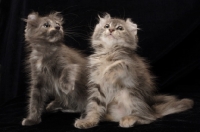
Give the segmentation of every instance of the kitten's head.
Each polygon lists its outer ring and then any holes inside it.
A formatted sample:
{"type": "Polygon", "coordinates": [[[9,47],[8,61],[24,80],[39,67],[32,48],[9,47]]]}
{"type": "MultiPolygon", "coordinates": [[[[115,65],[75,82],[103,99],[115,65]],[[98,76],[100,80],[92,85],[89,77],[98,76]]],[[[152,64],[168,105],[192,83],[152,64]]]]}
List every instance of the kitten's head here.
{"type": "Polygon", "coordinates": [[[108,14],[106,14],[103,18],[99,17],[99,22],[96,26],[92,37],[92,47],[96,49],[101,47],[105,48],[109,48],[117,46],[120,47],[127,47],[132,49],[136,49],[137,45],[137,25],[134,23],[129,18],[125,20],[114,18],[110,18],[112,17],[108,14]]]}
{"type": "Polygon", "coordinates": [[[63,17],[57,12],[52,13],[46,16],[39,16],[37,12],[31,12],[33,13],[29,14],[27,19],[24,19],[25,23],[26,21],[27,23],[25,31],[25,37],[27,41],[35,42],[36,41],[42,41],[54,43],[60,41],[62,41],[64,36],[63,27],[62,28],[63,21],[63,17]]]}

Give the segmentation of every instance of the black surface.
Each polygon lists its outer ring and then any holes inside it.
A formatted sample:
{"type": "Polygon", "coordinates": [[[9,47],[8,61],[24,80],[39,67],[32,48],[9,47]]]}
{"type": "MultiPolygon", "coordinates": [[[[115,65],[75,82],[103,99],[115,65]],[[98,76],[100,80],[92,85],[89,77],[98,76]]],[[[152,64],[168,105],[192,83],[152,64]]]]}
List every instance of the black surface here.
{"type": "Polygon", "coordinates": [[[142,56],[148,59],[152,67],[151,70],[157,77],[156,81],[159,92],[176,95],[181,98],[186,97],[194,99],[195,103],[194,108],[188,111],[177,114],[167,116],[148,125],[137,126],[127,129],[120,128],[117,123],[103,122],[97,127],[83,131],[130,131],[147,132],[152,131],[156,132],[175,131],[197,132],[200,131],[200,42],[200,1],[198,0],[121,0],[55,0],[1,0],[0,5],[0,44],[1,48],[0,53],[1,74],[0,89],[0,131],[17,132],[25,131],[29,132],[34,131],[40,132],[47,131],[57,132],[68,131],[80,131],[73,127],[74,120],[79,117],[79,114],[61,113],[47,113],[42,116],[42,123],[38,125],[29,127],[23,127],[19,124],[26,114],[26,101],[27,83],[28,79],[24,70],[24,61],[26,53],[24,51],[24,28],[25,24],[20,18],[26,18],[29,13],[33,11],[37,11],[42,15],[47,14],[52,11],[61,11],[65,19],[64,30],[73,30],[74,35],[70,36],[65,36],[65,41],[67,45],[78,49],[89,55],[93,52],[89,47],[89,42],[88,40],[91,35],[94,26],[97,22],[98,14],[102,15],[105,12],[109,12],[113,17],[126,18],[130,17],[136,23],[140,29],[138,32],[139,42],[139,46],[138,53],[142,56]]]}

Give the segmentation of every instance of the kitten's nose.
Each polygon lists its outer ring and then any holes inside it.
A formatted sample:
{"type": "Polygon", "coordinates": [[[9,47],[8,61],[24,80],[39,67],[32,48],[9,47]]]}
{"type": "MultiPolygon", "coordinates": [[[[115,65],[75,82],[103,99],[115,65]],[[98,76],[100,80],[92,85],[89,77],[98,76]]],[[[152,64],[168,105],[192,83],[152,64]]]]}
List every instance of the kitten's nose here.
{"type": "Polygon", "coordinates": [[[109,29],[110,33],[111,33],[116,30],[112,29],[109,29]]]}
{"type": "Polygon", "coordinates": [[[55,27],[56,30],[60,30],[60,27],[58,26],[55,27]]]}

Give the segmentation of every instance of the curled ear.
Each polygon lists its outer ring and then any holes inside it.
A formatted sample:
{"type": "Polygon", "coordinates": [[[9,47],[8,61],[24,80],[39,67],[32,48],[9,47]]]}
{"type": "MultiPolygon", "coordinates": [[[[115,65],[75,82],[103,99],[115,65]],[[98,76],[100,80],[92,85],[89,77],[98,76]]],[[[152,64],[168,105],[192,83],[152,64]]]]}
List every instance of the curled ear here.
{"type": "Polygon", "coordinates": [[[28,22],[37,20],[39,15],[38,16],[38,12],[33,12],[29,14],[27,18],[28,19],[22,19],[26,22],[28,22]]]}
{"type": "Polygon", "coordinates": [[[110,14],[106,13],[105,14],[103,18],[109,20],[107,19],[111,19],[111,18],[110,14]]]}
{"type": "Polygon", "coordinates": [[[55,12],[51,12],[49,16],[50,17],[52,17],[57,20],[61,22],[63,22],[63,15],[62,17],[61,12],[59,12],[53,11],[55,12]]]}
{"type": "Polygon", "coordinates": [[[127,20],[126,18],[126,23],[129,31],[134,35],[137,35],[137,29],[138,31],[137,24],[133,23],[129,17],[127,20]]]}
{"type": "Polygon", "coordinates": [[[38,18],[39,17],[38,12],[33,12],[29,14],[27,18],[28,19],[21,19],[24,21],[33,26],[37,25],[36,24],[36,21],[38,18]]]}
{"type": "Polygon", "coordinates": [[[38,12],[32,12],[32,13],[28,15],[28,21],[32,21],[37,20],[39,15],[38,16],[38,12]]]}
{"type": "Polygon", "coordinates": [[[105,14],[103,17],[100,17],[98,14],[99,20],[99,22],[105,22],[107,20],[111,19],[111,18],[110,14],[106,13],[105,14]]]}

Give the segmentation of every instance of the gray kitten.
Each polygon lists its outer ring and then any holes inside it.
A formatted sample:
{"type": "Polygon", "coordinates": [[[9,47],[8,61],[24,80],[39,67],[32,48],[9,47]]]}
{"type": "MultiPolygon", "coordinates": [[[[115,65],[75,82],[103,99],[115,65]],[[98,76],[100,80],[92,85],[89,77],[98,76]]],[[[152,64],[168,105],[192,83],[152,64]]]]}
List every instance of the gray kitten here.
{"type": "Polygon", "coordinates": [[[55,12],[43,17],[38,15],[38,13],[34,12],[29,14],[27,19],[23,19],[27,23],[25,31],[25,37],[27,44],[27,49],[30,53],[28,59],[27,58],[28,67],[27,69],[30,74],[30,91],[29,95],[30,97],[28,109],[28,114],[27,118],[23,119],[22,125],[27,126],[37,124],[41,122],[41,115],[45,107],[47,111],[55,111],[59,109],[66,111],[72,111],[79,112],[83,111],[86,104],[87,96],[87,89],[86,85],[87,81],[86,72],[86,65],[87,61],[80,53],[68,47],[63,43],[64,33],[62,25],[63,23],[63,17],[59,13],[55,12]],[[46,106],[46,102],[48,101],[51,96],[55,99],[46,106]]]}
{"type": "Polygon", "coordinates": [[[169,114],[180,112],[192,108],[193,104],[193,101],[189,99],[178,99],[174,96],[158,95],[154,94],[155,88],[153,80],[154,78],[150,73],[148,69],[148,65],[143,58],[137,55],[136,51],[137,45],[137,25],[129,19],[125,20],[113,18],[112,19],[108,13],[102,19],[100,16],[100,21],[96,26],[91,40],[92,46],[95,50],[95,53],[89,57],[89,65],[90,69],[89,76],[89,90],[90,94],[88,99],[88,103],[86,109],[85,117],[76,120],[74,126],[78,128],[84,129],[96,126],[100,120],[104,120],[118,122],[121,127],[130,127],[136,124],[149,124],[157,119],[169,114]]]}

